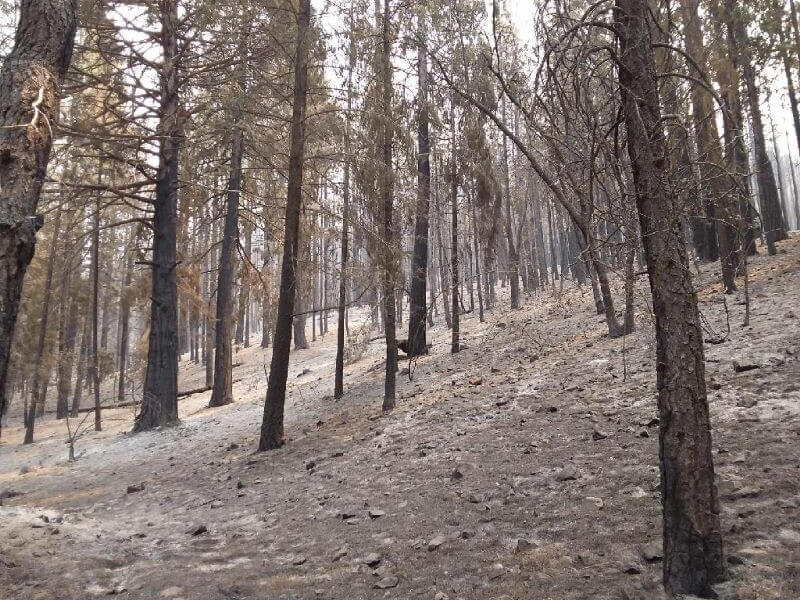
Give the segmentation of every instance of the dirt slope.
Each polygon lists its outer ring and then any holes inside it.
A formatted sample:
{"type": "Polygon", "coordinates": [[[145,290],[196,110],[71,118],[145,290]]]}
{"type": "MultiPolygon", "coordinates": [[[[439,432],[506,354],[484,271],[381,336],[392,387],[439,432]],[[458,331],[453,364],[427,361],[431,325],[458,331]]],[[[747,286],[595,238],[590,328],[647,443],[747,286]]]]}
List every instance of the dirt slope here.
{"type": "MultiPolygon", "coordinates": [[[[80,439],[78,463],[67,463],[63,424],[46,422],[38,429],[39,443],[23,448],[19,428],[4,429],[0,457],[0,493],[7,495],[0,510],[0,598],[80,600],[114,594],[130,599],[241,600],[297,598],[648,599],[660,598],[660,519],[652,321],[642,292],[635,335],[609,341],[601,318],[593,312],[589,289],[528,297],[522,311],[495,310],[482,325],[471,314],[464,323],[466,350],[455,358],[448,354],[447,330],[434,329],[432,355],[410,365],[413,377],[400,376],[398,409],[386,416],[380,413],[382,383],[380,342],[374,342],[367,357],[347,370],[345,399],[331,399],[334,332],[293,357],[287,416],[288,446],[269,453],[255,454],[269,354],[255,347],[237,353],[235,405],[207,410],[208,392],[180,402],[182,426],[130,437],[131,409],[105,412],[106,431],[80,439]]],[[[709,339],[730,334],[723,343],[707,345],[715,455],[732,581],[726,588],[744,599],[800,599],[800,459],[800,239],[793,237],[777,258],[758,257],[752,265],[753,326],[743,330],[742,294],[727,298],[727,317],[710,267],[698,280],[709,339]],[[734,373],[733,361],[753,369],[734,373]]],[[[182,362],[182,389],[199,384],[201,367],[182,362]]]]}

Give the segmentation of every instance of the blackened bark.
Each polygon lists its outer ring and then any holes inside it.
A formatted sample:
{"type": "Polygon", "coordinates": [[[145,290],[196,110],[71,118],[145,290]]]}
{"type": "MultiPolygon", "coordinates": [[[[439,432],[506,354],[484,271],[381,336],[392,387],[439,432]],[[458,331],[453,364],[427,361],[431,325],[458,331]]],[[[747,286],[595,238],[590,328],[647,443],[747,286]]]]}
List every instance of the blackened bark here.
{"type": "Polygon", "coordinates": [[[242,166],[243,144],[244,131],[241,122],[241,111],[237,109],[232,139],[230,175],[228,184],[226,214],[221,251],[219,261],[215,331],[214,383],[209,406],[221,406],[233,402],[232,391],[232,327],[233,313],[232,298],[234,275],[236,264],[236,246],[238,239],[238,220],[242,166]]]}
{"type": "Polygon", "coordinates": [[[31,400],[26,423],[26,431],[23,443],[28,444],[33,442],[34,428],[36,417],[44,414],[44,393],[43,386],[47,386],[45,374],[49,380],[49,369],[44,368],[43,363],[46,337],[52,291],[52,286],[54,269],[60,232],[61,212],[60,207],[56,213],[53,235],[47,266],[44,294],[39,321],[39,333],[37,342],[31,400]]]}
{"type": "Polygon", "coordinates": [[[62,301],[60,309],[60,319],[58,349],[58,364],[57,369],[58,373],[56,414],[58,419],[62,419],[67,416],[69,409],[69,401],[73,372],[75,342],[77,336],[78,320],[77,316],[78,302],[70,292],[70,287],[72,272],[71,260],[67,258],[64,265],[61,285],[62,293],[62,301]]]}
{"type": "Polygon", "coordinates": [[[34,253],[35,235],[43,221],[36,211],[52,144],[52,131],[57,124],[61,84],[71,60],[77,21],[77,0],[21,0],[20,17],[13,47],[5,59],[0,74],[0,416],[5,412],[7,373],[25,271],[34,253]]]}
{"type": "Polygon", "coordinates": [[[631,166],[656,318],[658,403],[660,416],[660,456],[664,546],[663,578],[666,591],[671,594],[706,594],[725,574],[718,501],[714,477],[708,405],[706,396],[704,350],[696,295],[692,285],[688,258],[680,230],[680,211],[666,175],[668,156],[662,123],[651,42],[647,2],[643,0],[617,0],[616,17],[620,48],[619,74],[631,166]]]}
{"type": "Polygon", "coordinates": [[[83,387],[88,375],[87,365],[90,348],[89,344],[90,330],[91,322],[87,315],[83,320],[81,339],[81,344],[76,367],[76,382],[73,397],[72,405],[70,411],[70,416],[75,417],[78,415],[82,399],[83,387]]]}
{"type": "Polygon", "coordinates": [[[345,117],[345,161],[344,168],[341,251],[338,304],[337,349],[335,367],[334,398],[339,400],[343,395],[343,383],[344,351],[346,327],[347,277],[349,254],[350,185],[351,167],[350,151],[351,119],[353,93],[353,87],[352,80],[357,58],[357,54],[354,27],[354,16],[351,11],[350,17],[349,66],[347,84],[347,111],[345,117]]]}
{"type": "Polygon", "coordinates": [[[427,353],[426,332],[428,248],[430,196],[430,166],[429,155],[430,151],[428,106],[427,63],[427,47],[424,41],[425,32],[422,24],[421,39],[418,51],[419,110],[418,119],[418,185],[413,254],[411,268],[411,282],[408,351],[409,356],[415,356],[427,353]]]}
{"type": "Polygon", "coordinates": [[[176,234],[177,191],[179,174],[179,155],[182,138],[181,118],[179,114],[179,69],[177,0],[161,0],[161,42],[163,54],[163,63],[161,75],[161,96],[159,132],[160,141],[153,225],[154,236],[153,245],[150,327],[147,363],[141,409],[135,420],[133,431],[138,432],[159,426],[178,424],[177,397],[178,345],[177,333],[176,234]]]}
{"type": "Polygon", "coordinates": [[[450,179],[451,213],[451,281],[452,298],[451,302],[452,312],[451,353],[456,353],[460,351],[459,292],[458,230],[458,178],[456,156],[455,112],[451,107],[450,116],[451,138],[450,179]]]}
{"type": "Polygon", "coordinates": [[[293,312],[295,301],[297,260],[299,248],[299,229],[301,208],[306,125],[305,121],[308,80],[308,65],[310,18],[311,14],[310,0],[300,0],[299,5],[297,38],[294,65],[294,87],[288,179],[280,289],[274,343],[259,444],[260,451],[278,448],[284,444],[284,408],[292,334],[293,312]]]}
{"type": "Polygon", "coordinates": [[[724,0],[725,13],[729,44],[735,64],[742,74],[750,108],[753,142],[755,157],[762,224],[769,254],[776,254],[775,242],[786,239],[786,234],[781,212],[777,186],[772,166],[767,153],[763,122],[751,45],[741,10],[733,0],[724,0]]]}
{"type": "Polygon", "coordinates": [[[133,272],[133,254],[129,248],[125,261],[125,270],[122,289],[120,295],[120,337],[118,343],[119,347],[118,364],[118,378],[117,403],[122,404],[125,400],[125,388],[127,381],[127,369],[129,338],[129,326],[131,303],[131,287],[133,272]]]}
{"type": "MultiPolygon", "coordinates": [[[[99,196],[96,196],[94,212],[94,225],[92,233],[92,289],[91,312],[92,316],[91,343],[91,357],[90,370],[94,400],[94,424],[96,432],[101,430],[101,414],[99,388],[100,381],[99,364],[98,330],[99,290],[99,255],[100,233],[100,216],[101,206],[99,196]]],[[[98,173],[103,173],[102,157],[99,163],[98,173]]]]}
{"type": "MultiPolygon", "coordinates": [[[[738,263],[737,232],[739,225],[738,212],[735,201],[737,192],[728,186],[730,179],[724,168],[723,154],[713,108],[713,100],[711,94],[702,86],[694,84],[691,89],[692,115],[698,153],[698,161],[702,185],[706,194],[714,205],[714,220],[718,245],[724,291],[731,294],[736,289],[735,274],[738,263]]],[[[681,0],[681,6],[684,22],[686,49],[700,67],[705,69],[707,63],[700,22],[696,4],[691,0],[681,0]]]]}
{"type": "Polygon", "coordinates": [[[390,21],[390,0],[384,0],[381,22],[382,28],[382,41],[380,57],[382,94],[381,95],[381,106],[383,126],[381,155],[382,163],[382,171],[380,175],[380,189],[382,212],[382,231],[384,247],[383,256],[383,302],[385,319],[384,324],[386,343],[386,354],[383,411],[394,409],[396,392],[396,377],[398,354],[396,334],[396,310],[395,285],[397,273],[396,259],[394,255],[393,194],[392,149],[394,129],[391,110],[392,98],[392,79],[390,21]]]}

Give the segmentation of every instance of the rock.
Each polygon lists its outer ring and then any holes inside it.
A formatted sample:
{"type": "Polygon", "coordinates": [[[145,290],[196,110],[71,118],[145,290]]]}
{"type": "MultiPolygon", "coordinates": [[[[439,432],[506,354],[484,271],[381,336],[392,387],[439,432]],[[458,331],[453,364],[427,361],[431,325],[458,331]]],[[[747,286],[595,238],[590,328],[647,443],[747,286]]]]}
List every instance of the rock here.
{"type": "Polygon", "coordinates": [[[307,561],[307,557],[303,555],[296,555],[292,560],[292,564],[296,566],[299,566],[303,564],[307,561]]]}
{"type": "Polygon", "coordinates": [[[305,464],[305,466],[306,470],[310,471],[314,469],[316,467],[317,463],[313,460],[309,461],[305,464]]]}
{"type": "Polygon", "coordinates": [[[443,592],[440,591],[435,594],[434,599],[435,600],[449,600],[449,596],[443,592]]]}
{"type": "Polygon", "coordinates": [[[500,373],[501,371],[501,369],[494,366],[493,365],[490,369],[490,372],[493,373],[500,373]]]}
{"type": "Polygon", "coordinates": [[[0,505],[4,499],[8,499],[16,497],[23,495],[23,493],[12,489],[7,489],[0,492],[0,505]]]}
{"type": "Polygon", "coordinates": [[[342,558],[348,554],[348,550],[347,548],[343,546],[336,550],[332,556],[331,561],[332,562],[337,562],[342,558]]]}
{"type": "Polygon", "coordinates": [[[382,558],[381,555],[373,552],[367,555],[360,560],[360,562],[368,566],[373,567],[377,566],[381,562],[382,558]]]}
{"type": "Polygon", "coordinates": [[[238,480],[237,483],[237,489],[243,489],[245,486],[245,484],[240,480],[238,480]]]}
{"type": "Polygon", "coordinates": [[[478,386],[483,384],[483,380],[481,376],[473,376],[469,378],[468,383],[473,386],[478,386]]]}
{"type": "Polygon", "coordinates": [[[760,495],[762,491],[761,488],[755,487],[746,487],[738,487],[733,489],[728,496],[730,499],[737,500],[741,499],[754,498],[760,495]]]}
{"type": "Polygon", "coordinates": [[[506,405],[510,402],[509,401],[506,397],[495,402],[495,404],[497,407],[501,407],[506,405]]]}
{"type": "Polygon", "coordinates": [[[638,437],[643,438],[649,438],[649,431],[646,429],[641,429],[638,433],[638,437]]]}
{"type": "Polygon", "coordinates": [[[130,494],[135,493],[145,490],[145,484],[146,483],[142,482],[138,484],[134,484],[127,486],[126,494],[130,494]]]}
{"type": "Polygon", "coordinates": [[[609,434],[603,431],[596,427],[593,430],[592,435],[592,439],[595,441],[601,440],[607,438],[609,434]]]}
{"type": "Polygon", "coordinates": [[[623,568],[623,572],[630,575],[637,575],[642,573],[640,572],[642,572],[640,567],[634,564],[629,564],[631,565],[627,565],[623,568]]]}
{"type": "Polygon", "coordinates": [[[517,538],[513,540],[512,539],[511,548],[512,553],[516,554],[524,552],[537,546],[534,543],[524,538],[517,538]]]}
{"type": "Polygon", "coordinates": [[[352,519],[356,517],[356,513],[352,511],[347,510],[342,512],[339,515],[342,520],[347,520],[352,519]]]}
{"type": "Polygon", "coordinates": [[[756,406],[758,402],[758,400],[754,398],[741,398],[736,402],[736,406],[742,408],[752,408],[756,406]]]}
{"type": "Polygon", "coordinates": [[[297,376],[298,378],[306,375],[311,373],[313,371],[309,368],[304,368],[297,376]]]}
{"type": "Polygon", "coordinates": [[[451,481],[456,481],[461,480],[464,476],[462,472],[457,468],[455,468],[452,472],[450,477],[451,481]]]}
{"type": "Polygon", "coordinates": [[[197,536],[208,532],[207,526],[204,524],[199,524],[193,526],[186,531],[193,536],[197,536]]]}
{"type": "Polygon", "coordinates": [[[734,371],[738,373],[761,368],[759,364],[753,361],[744,360],[741,362],[735,360],[732,362],[734,371]]]}
{"type": "Polygon", "coordinates": [[[637,486],[638,487],[635,487],[631,493],[631,496],[638,499],[647,497],[648,495],[641,487],[637,486]]]}
{"type": "Polygon", "coordinates": [[[778,538],[786,543],[795,544],[800,544],[800,532],[792,529],[786,528],[781,528],[778,533],[778,538]]]}
{"type": "Polygon", "coordinates": [[[647,562],[657,562],[663,559],[662,543],[654,541],[641,547],[640,552],[643,559],[647,562]]]}
{"type": "Polygon", "coordinates": [[[386,576],[376,583],[373,587],[376,589],[386,589],[395,588],[399,583],[399,578],[396,576],[386,576]]]}
{"type": "Polygon", "coordinates": [[[710,389],[715,390],[719,390],[723,387],[721,383],[713,380],[709,382],[709,385],[710,389]]]}
{"type": "Polygon", "coordinates": [[[234,450],[239,448],[239,445],[236,443],[232,443],[228,446],[227,450],[230,451],[234,450]]]}
{"type": "Polygon", "coordinates": [[[372,519],[376,519],[386,515],[384,511],[376,509],[370,509],[368,512],[369,517],[372,519]]]}
{"type": "Polygon", "coordinates": [[[599,510],[604,509],[604,502],[601,498],[597,497],[587,496],[585,499],[586,501],[599,510]]]}
{"type": "Polygon", "coordinates": [[[219,508],[220,508],[225,504],[220,500],[213,500],[210,504],[210,508],[214,509],[219,508]]]}
{"type": "Polygon", "coordinates": [[[446,540],[445,536],[442,534],[438,534],[428,542],[427,549],[430,552],[435,550],[439,548],[446,540]]]}
{"type": "Polygon", "coordinates": [[[736,566],[745,564],[745,561],[739,556],[735,554],[728,554],[727,557],[727,562],[732,565],[736,566]]]}
{"type": "Polygon", "coordinates": [[[561,470],[556,473],[555,479],[560,482],[576,480],[579,476],[577,469],[574,465],[565,465],[561,470]]]}

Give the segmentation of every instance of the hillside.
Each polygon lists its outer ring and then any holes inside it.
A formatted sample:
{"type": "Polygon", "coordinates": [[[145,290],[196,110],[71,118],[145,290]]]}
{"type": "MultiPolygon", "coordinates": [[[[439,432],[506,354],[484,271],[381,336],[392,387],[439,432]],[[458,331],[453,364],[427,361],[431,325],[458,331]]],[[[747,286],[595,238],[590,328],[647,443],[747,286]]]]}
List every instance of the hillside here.
{"type": "MultiPolygon", "coordinates": [[[[448,332],[440,321],[432,332],[432,355],[401,366],[397,409],[381,414],[383,341],[375,340],[362,360],[346,368],[344,399],[334,402],[331,393],[336,330],[292,357],[287,405],[287,446],[274,452],[256,453],[270,352],[253,347],[235,353],[234,405],[208,410],[209,391],[180,401],[181,426],[130,436],[133,408],[105,410],[103,433],[89,432],[77,442],[78,461],[68,463],[65,424],[48,419],[37,427],[37,444],[23,447],[18,419],[4,429],[0,455],[0,597],[18,600],[75,600],[116,594],[124,598],[190,600],[427,598],[432,599],[661,599],[660,568],[661,538],[653,326],[641,277],[635,334],[611,341],[602,319],[593,312],[590,289],[567,286],[559,297],[547,291],[526,298],[522,311],[495,310],[482,325],[472,313],[463,322],[465,350],[450,356],[448,332]]],[[[697,279],[708,342],[706,348],[715,462],[731,581],[721,587],[722,596],[744,600],[800,598],[800,240],[795,233],[775,257],[758,256],[751,263],[752,324],[742,329],[744,310],[742,289],[723,303],[713,264],[697,279]]],[[[180,389],[202,386],[202,367],[182,360],[180,389]]]]}

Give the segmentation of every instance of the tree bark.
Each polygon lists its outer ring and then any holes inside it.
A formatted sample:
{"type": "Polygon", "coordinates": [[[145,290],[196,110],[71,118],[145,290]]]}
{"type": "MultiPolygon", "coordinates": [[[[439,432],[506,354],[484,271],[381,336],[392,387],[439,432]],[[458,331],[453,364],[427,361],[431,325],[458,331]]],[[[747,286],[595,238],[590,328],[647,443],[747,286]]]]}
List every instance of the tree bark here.
{"type": "Polygon", "coordinates": [[[143,398],[140,411],[135,420],[133,431],[138,432],[160,426],[178,424],[177,395],[178,345],[177,334],[176,233],[177,191],[179,175],[179,154],[182,141],[182,126],[179,111],[179,60],[177,32],[178,18],[176,0],[161,0],[161,42],[163,54],[163,63],[161,75],[161,96],[159,132],[160,140],[153,225],[154,236],[153,243],[150,328],[143,398]]]}
{"type": "Polygon", "coordinates": [[[259,451],[279,448],[285,443],[283,422],[287,377],[292,335],[293,312],[295,302],[297,261],[299,246],[299,232],[302,191],[306,124],[305,120],[308,80],[308,65],[310,18],[311,14],[310,0],[299,0],[297,40],[294,62],[294,85],[287,195],[285,214],[284,239],[279,298],[274,343],[259,444],[259,451]]]}
{"type": "Polygon", "coordinates": [[[343,397],[343,377],[345,336],[346,330],[347,274],[349,255],[349,235],[351,171],[351,144],[350,140],[351,130],[351,118],[353,95],[353,72],[356,66],[357,52],[354,25],[354,16],[351,7],[350,20],[349,61],[347,84],[347,111],[345,115],[345,159],[344,168],[341,249],[338,306],[337,347],[335,365],[334,398],[339,399],[343,397]]]}
{"type": "Polygon", "coordinates": [[[729,43],[735,66],[741,71],[747,93],[750,108],[753,139],[761,213],[762,224],[769,254],[776,254],[775,242],[786,239],[785,227],[782,219],[777,187],[771,163],[767,154],[759,91],[757,85],[750,40],[739,7],[735,5],[734,0],[724,0],[724,4],[729,43]]]}
{"type": "Polygon", "coordinates": [[[384,324],[386,343],[386,355],[383,410],[388,411],[395,407],[397,356],[395,289],[397,270],[394,251],[393,195],[392,148],[394,131],[391,112],[392,96],[392,79],[390,21],[390,0],[384,0],[381,22],[382,30],[382,40],[380,57],[381,73],[381,115],[383,122],[381,141],[381,157],[380,190],[382,211],[383,259],[383,301],[385,316],[384,324]]]}
{"type": "Polygon", "coordinates": [[[49,378],[49,369],[43,369],[44,354],[52,289],[52,283],[60,230],[62,209],[58,208],[56,214],[53,234],[47,266],[44,293],[39,322],[39,329],[34,366],[32,393],[26,424],[26,431],[23,443],[28,444],[33,443],[34,428],[36,417],[44,414],[44,391],[42,387],[47,385],[44,371],[48,370],[48,380],[49,378]]]}
{"type": "MultiPolygon", "coordinates": [[[[232,297],[236,256],[236,246],[238,238],[238,218],[241,182],[242,178],[242,163],[244,131],[241,122],[241,109],[237,107],[232,139],[230,175],[228,184],[226,214],[222,244],[219,262],[215,331],[214,382],[209,407],[222,406],[233,402],[232,391],[232,330],[233,312],[232,297]]],[[[242,96],[236,101],[242,103],[242,96]]]]}
{"type": "MultiPolygon", "coordinates": [[[[736,289],[735,274],[738,263],[737,234],[739,227],[738,211],[734,199],[738,193],[728,185],[730,179],[724,168],[723,154],[716,123],[712,95],[703,87],[694,83],[691,88],[692,116],[698,153],[697,159],[701,176],[701,183],[714,206],[714,221],[721,265],[723,286],[726,293],[731,293],[736,289]]],[[[703,45],[702,31],[696,4],[693,0],[681,0],[681,6],[684,23],[686,50],[705,72],[707,65],[706,51],[703,45]]]]}
{"type": "Polygon", "coordinates": [[[660,417],[660,459],[663,514],[664,555],[663,573],[665,589],[671,594],[706,594],[725,574],[718,501],[715,483],[705,379],[704,349],[696,295],[692,285],[688,258],[680,230],[680,213],[674,193],[666,176],[668,155],[664,136],[652,50],[647,2],[643,0],[616,0],[616,19],[620,45],[619,76],[636,199],[647,262],[656,321],[658,402],[660,417]]]}
{"type": "Polygon", "coordinates": [[[36,212],[50,154],[52,135],[58,120],[60,89],[71,59],[77,22],[77,0],[22,0],[20,4],[20,18],[13,47],[4,60],[0,74],[0,416],[5,412],[8,368],[24,275],[34,253],[35,235],[44,220],[36,212]]]}
{"type": "Polygon", "coordinates": [[[430,199],[430,154],[428,103],[427,64],[427,46],[425,42],[425,26],[423,22],[424,17],[420,15],[420,42],[418,50],[418,80],[419,84],[418,99],[419,104],[418,125],[418,187],[412,265],[408,343],[408,356],[415,356],[427,353],[427,338],[426,334],[428,247],[430,199]]]}

